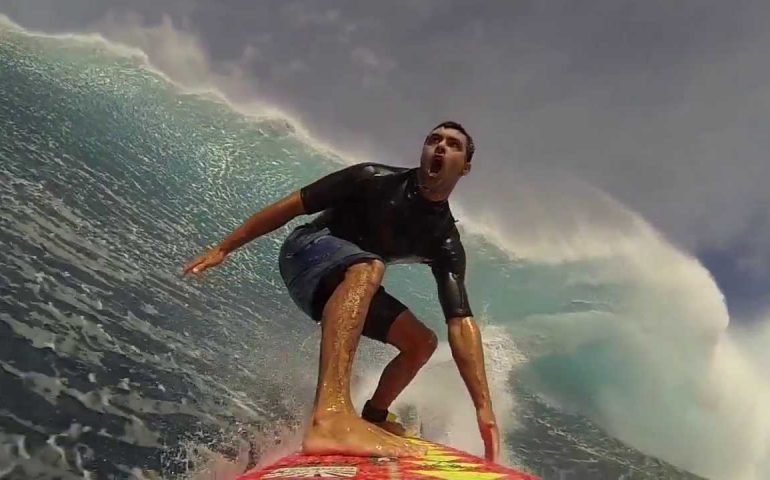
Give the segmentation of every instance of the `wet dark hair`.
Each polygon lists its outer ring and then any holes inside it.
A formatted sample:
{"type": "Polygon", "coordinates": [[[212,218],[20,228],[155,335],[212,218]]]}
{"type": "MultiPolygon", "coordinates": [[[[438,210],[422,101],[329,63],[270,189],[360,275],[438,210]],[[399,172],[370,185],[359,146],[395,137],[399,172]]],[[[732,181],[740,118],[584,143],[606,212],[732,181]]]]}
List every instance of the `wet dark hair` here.
{"type": "Polygon", "coordinates": [[[431,131],[432,132],[437,129],[442,128],[453,129],[458,131],[465,135],[467,140],[466,155],[466,159],[469,163],[472,158],[475,151],[475,145],[472,137],[471,136],[460,123],[452,121],[445,121],[434,127],[431,131]]]}

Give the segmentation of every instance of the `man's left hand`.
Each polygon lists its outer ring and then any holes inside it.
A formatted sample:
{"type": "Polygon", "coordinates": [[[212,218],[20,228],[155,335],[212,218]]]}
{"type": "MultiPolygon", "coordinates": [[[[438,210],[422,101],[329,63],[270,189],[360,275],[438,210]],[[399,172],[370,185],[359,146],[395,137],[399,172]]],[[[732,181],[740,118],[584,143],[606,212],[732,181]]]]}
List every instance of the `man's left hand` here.
{"type": "Polygon", "coordinates": [[[499,431],[497,425],[495,416],[491,406],[486,406],[477,410],[477,419],[479,428],[485,447],[485,459],[492,462],[497,462],[499,454],[499,431]]]}

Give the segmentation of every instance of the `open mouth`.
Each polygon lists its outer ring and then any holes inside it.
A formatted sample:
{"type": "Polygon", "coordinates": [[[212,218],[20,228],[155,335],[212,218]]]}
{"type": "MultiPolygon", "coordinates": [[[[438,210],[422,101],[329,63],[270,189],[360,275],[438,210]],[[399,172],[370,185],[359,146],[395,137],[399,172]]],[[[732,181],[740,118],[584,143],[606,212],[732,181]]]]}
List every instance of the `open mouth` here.
{"type": "Polygon", "coordinates": [[[431,161],[428,173],[429,177],[433,178],[439,175],[440,171],[442,170],[443,164],[443,157],[439,156],[434,156],[431,161]]]}

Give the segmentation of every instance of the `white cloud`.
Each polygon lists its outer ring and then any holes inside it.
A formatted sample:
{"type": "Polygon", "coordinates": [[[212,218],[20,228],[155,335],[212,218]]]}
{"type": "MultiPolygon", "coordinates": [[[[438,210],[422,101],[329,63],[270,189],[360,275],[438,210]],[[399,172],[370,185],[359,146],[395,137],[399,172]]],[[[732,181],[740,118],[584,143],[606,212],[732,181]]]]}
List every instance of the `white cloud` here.
{"type": "Polygon", "coordinates": [[[351,58],[354,63],[368,71],[380,74],[387,74],[397,66],[394,61],[383,56],[377,54],[369,48],[363,47],[356,47],[351,53],[351,58]]]}
{"type": "Polygon", "coordinates": [[[295,27],[299,28],[316,27],[327,27],[338,23],[341,17],[340,11],[336,9],[329,9],[320,11],[315,10],[316,6],[296,2],[285,4],[281,12],[288,17],[295,27]]]}

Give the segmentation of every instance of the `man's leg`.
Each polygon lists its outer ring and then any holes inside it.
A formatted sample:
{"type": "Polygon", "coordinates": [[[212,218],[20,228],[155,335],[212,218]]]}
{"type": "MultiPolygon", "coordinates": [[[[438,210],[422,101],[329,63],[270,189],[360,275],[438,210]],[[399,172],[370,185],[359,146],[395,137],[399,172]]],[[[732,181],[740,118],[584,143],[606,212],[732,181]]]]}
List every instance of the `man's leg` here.
{"type": "Polygon", "coordinates": [[[355,413],[350,396],[350,379],[353,361],[371,299],[379,287],[384,271],[384,264],[376,259],[351,266],[346,272],[344,278],[325,305],[322,321],[322,335],[318,381],[312,423],[304,438],[303,449],[306,453],[387,456],[404,456],[421,454],[424,449],[411,445],[363,420],[355,413]]]}
{"type": "MultiPolygon", "coordinates": [[[[420,369],[429,359],[437,347],[437,338],[435,333],[418,320],[409,310],[405,310],[396,319],[388,331],[387,342],[398,348],[401,352],[385,367],[377,388],[369,403],[371,407],[380,410],[387,410],[395,399],[412,380],[420,369]]],[[[404,434],[403,428],[399,425],[391,422],[383,422],[378,425],[400,436],[404,434]]]]}

